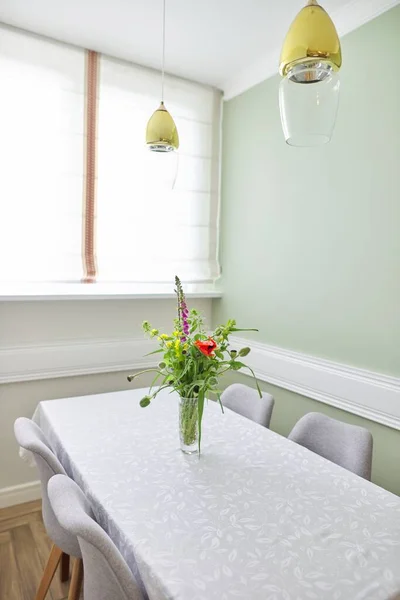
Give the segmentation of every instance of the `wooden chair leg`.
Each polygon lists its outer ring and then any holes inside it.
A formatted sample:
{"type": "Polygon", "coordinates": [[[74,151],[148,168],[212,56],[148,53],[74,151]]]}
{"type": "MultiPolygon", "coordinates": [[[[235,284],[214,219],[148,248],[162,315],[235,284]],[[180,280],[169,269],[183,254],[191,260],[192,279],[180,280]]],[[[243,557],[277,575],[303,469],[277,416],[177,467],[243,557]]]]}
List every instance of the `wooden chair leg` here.
{"type": "Polygon", "coordinates": [[[61,558],[62,554],[62,550],[53,544],[47,563],[46,567],[44,572],[37,592],[34,600],[44,600],[46,596],[61,558]]]}
{"type": "Polygon", "coordinates": [[[60,580],[62,583],[67,581],[69,579],[70,567],[70,557],[67,553],[62,553],[60,568],[60,580]]]}
{"type": "Polygon", "coordinates": [[[83,564],[82,559],[78,558],[74,561],[69,591],[68,600],[79,600],[80,595],[82,586],[83,576],[83,564]]]}

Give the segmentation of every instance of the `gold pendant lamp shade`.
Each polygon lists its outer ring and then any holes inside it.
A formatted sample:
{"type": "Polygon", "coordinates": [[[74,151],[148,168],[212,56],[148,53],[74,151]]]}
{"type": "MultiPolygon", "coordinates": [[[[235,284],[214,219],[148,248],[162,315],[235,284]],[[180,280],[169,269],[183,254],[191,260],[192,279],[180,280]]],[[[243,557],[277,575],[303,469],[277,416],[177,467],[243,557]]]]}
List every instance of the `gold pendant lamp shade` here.
{"type": "Polygon", "coordinates": [[[165,28],[166,0],[163,0],[163,13],[162,36],[162,68],[161,91],[161,102],[159,107],[152,115],[147,125],[146,132],[146,144],[149,150],[155,152],[173,152],[179,149],[179,138],[177,129],[174,121],[172,117],[165,107],[164,102],[164,89],[165,67],[165,28]]]}
{"type": "Polygon", "coordinates": [[[151,151],[162,152],[168,152],[178,150],[179,146],[179,137],[177,129],[173,119],[165,107],[163,102],[161,102],[160,106],[152,115],[147,125],[146,134],[146,143],[151,151]]]}
{"type": "Polygon", "coordinates": [[[330,65],[334,70],[339,70],[342,64],[341,45],[335,26],[333,22],[325,10],[318,4],[316,0],[310,0],[307,5],[302,9],[293,22],[290,28],[283,45],[280,61],[280,74],[284,77],[287,75],[290,69],[299,64],[305,64],[308,62],[323,61],[330,65]]]}
{"type": "Polygon", "coordinates": [[[335,25],[325,10],[318,4],[317,0],[309,0],[307,5],[301,10],[291,25],[283,45],[280,61],[280,73],[283,78],[280,87],[280,106],[282,125],[287,144],[295,146],[316,146],[329,142],[333,133],[338,107],[340,83],[338,73],[342,64],[341,44],[335,25]]]}

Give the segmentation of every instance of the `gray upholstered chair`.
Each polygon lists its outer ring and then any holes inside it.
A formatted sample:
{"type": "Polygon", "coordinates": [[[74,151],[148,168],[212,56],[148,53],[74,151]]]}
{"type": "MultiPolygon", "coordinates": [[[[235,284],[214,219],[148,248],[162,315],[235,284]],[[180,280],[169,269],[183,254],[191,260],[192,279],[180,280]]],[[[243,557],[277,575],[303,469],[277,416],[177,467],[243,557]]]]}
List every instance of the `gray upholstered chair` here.
{"type": "MultiPolygon", "coordinates": [[[[53,544],[48,561],[36,594],[35,600],[44,600],[47,594],[57,568],[64,555],[68,557],[62,571],[69,571],[69,555],[76,558],[73,568],[69,591],[68,600],[78,600],[82,585],[82,563],[80,547],[76,536],[64,530],[59,524],[50,505],[47,490],[48,481],[56,474],[65,474],[63,467],[53,452],[41,429],[31,420],[21,417],[16,420],[14,426],[15,437],[19,445],[33,454],[39,473],[41,483],[43,520],[47,533],[53,544]]],[[[65,576],[61,580],[65,580],[69,577],[65,576]]]]}
{"type": "Polygon", "coordinates": [[[237,413],[257,423],[269,428],[274,403],[274,399],[272,395],[263,392],[261,398],[256,390],[243,384],[232,384],[221,394],[221,401],[223,405],[237,413]]]}
{"type": "Polygon", "coordinates": [[[60,524],[63,528],[78,538],[82,553],[85,576],[84,581],[84,600],[143,600],[143,595],[135,579],[123,558],[107,534],[92,518],[90,506],[81,490],[75,482],[63,475],[56,475],[49,481],[48,490],[51,505],[60,524]]]}
{"type": "Polygon", "coordinates": [[[366,479],[370,480],[371,474],[373,439],[371,434],[367,429],[338,421],[319,413],[308,413],[297,422],[287,438],[303,446],[325,458],[366,479]]]}

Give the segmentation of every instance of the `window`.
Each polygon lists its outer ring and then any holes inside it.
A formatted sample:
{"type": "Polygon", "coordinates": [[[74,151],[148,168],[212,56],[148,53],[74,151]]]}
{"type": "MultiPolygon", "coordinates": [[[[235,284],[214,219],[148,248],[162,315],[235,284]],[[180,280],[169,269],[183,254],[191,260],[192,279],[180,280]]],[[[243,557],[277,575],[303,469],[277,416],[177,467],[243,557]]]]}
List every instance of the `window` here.
{"type": "Polygon", "coordinates": [[[210,281],[218,276],[218,268],[216,258],[216,234],[219,182],[219,144],[220,94],[211,89],[172,77],[167,77],[165,83],[165,102],[175,121],[180,137],[178,174],[173,191],[160,190],[153,180],[157,172],[157,165],[154,174],[152,159],[168,160],[169,156],[149,153],[143,145],[145,124],[160,102],[160,78],[158,73],[102,56],[100,68],[98,140],[97,233],[97,254],[100,279],[107,280],[157,282],[171,281],[177,272],[186,281],[210,281]]]}
{"type": "Polygon", "coordinates": [[[1,166],[0,189],[0,282],[51,281],[79,281],[82,273],[81,246],[82,224],[83,150],[84,74],[84,51],[72,48],[12,29],[1,27],[0,32],[0,70],[2,83],[0,121],[0,162],[1,166]]]}
{"type": "Polygon", "coordinates": [[[214,89],[167,75],[165,85],[165,102],[175,121],[180,135],[179,163],[174,190],[157,186],[157,169],[144,145],[145,129],[148,119],[160,102],[160,73],[104,56],[96,56],[95,117],[88,115],[88,98],[91,89],[88,81],[87,52],[3,26],[0,30],[0,66],[3,84],[0,120],[0,155],[3,167],[0,182],[0,248],[3,258],[0,264],[0,282],[79,282],[84,280],[88,248],[85,244],[85,232],[90,218],[93,229],[93,243],[89,248],[95,268],[94,282],[155,283],[170,282],[177,273],[185,282],[200,283],[212,282],[220,274],[217,258],[221,94],[214,89]],[[88,153],[92,151],[96,166],[93,189],[94,202],[87,208],[88,153]],[[97,133],[87,147],[88,116],[97,133]]]}

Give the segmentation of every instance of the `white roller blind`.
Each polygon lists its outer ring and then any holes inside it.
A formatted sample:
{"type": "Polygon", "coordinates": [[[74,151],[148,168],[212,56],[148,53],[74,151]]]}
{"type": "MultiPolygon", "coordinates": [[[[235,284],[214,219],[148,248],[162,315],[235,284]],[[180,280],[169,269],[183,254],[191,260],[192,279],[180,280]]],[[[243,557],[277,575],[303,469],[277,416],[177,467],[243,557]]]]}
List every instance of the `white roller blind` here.
{"type": "Polygon", "coordinates": [[[169,158],[160,155],[150,156],[144,145],[147,120],[160,103],[160,73],[106,57],[101,57],[99,94],[97,216],[97,260],[99,281],[170,282],[176,273],[186,282],[210,282],[220,274],[217,259],[217,234],[219,183],[220,121],[221,96],[218,91],[167,75],[165,85],[165,104],[176,122],[180,139],[178,177],[173,191],[161,190],[153,184],[157,173],[151,161],[153,157],[160,160],[169,158]]]}
{"type": "Polygon", "coordinates": [[[82,214],[84,75],[84,51],[1,26],[0,31],[0,74],[1,80],[0,109],[0,282],[56,281],[79,281],[82,275],[81,244],[82,214]]]}

